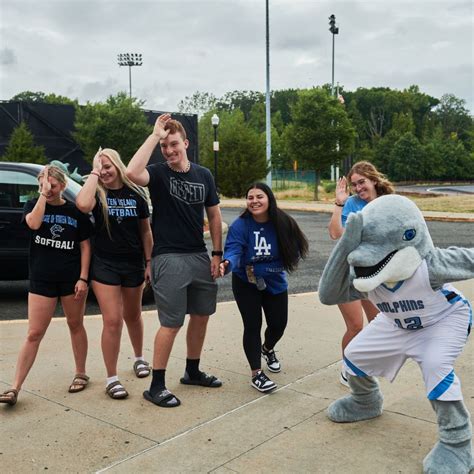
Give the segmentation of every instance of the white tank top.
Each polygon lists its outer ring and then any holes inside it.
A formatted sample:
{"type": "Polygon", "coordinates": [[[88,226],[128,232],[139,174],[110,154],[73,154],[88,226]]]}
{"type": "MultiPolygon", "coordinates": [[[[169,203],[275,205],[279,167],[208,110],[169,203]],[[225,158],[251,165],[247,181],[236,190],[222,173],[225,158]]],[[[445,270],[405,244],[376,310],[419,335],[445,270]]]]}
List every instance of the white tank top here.
{"type": "Polygon", "coordinates": [[[435,323],[466,303],[464,296],[450,284],[446,284],[440,289],[435,291],[431,288],[426,261],[424,260],[411,278],[400,282],[392,289],[383,284],[368,293],[368,299],[376,305],[380,311],[393,320],[400,327],[406,329],[420,329],[435,323]]]}

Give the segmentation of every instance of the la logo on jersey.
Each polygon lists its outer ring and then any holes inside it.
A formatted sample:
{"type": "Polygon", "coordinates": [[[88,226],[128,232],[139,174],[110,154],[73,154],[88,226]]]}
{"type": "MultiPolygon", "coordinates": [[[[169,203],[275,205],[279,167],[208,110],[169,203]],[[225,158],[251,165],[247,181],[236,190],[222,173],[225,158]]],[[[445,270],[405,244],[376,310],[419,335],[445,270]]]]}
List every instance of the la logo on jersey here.
{"type": "Polygon", "coordinates": [[[260,236],[260,231],[254,231],[255,239],[255,244],[254,248],[256,251],[256,256],[269,255],[270,255],[271,245],[272,244],[268,244],[264,236],[260,236]]]}

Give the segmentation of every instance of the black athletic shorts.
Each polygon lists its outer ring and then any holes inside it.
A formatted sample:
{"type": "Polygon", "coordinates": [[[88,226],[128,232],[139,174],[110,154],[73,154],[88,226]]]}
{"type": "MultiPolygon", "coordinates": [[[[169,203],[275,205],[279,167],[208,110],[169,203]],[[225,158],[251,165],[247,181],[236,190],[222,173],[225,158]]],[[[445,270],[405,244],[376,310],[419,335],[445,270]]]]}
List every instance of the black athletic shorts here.
{"type": "Polygon", "coordinates": [[[47,297],[56,297],[67,296],[75,293],[75,286],[78,281],[70,282],[51,282],[35,280],[30,280],[29,291],[30,293],[39,295],[47,297]]]}
{"type": "Polygon", "coordinates": [[[143,258],[136,258],[125,261],[108,259],[94,255],[92,259],[91,272],[91,279],[100,283],[108,285],[127,287],[137,287],[143,284],[145,268],[143,258]]]}

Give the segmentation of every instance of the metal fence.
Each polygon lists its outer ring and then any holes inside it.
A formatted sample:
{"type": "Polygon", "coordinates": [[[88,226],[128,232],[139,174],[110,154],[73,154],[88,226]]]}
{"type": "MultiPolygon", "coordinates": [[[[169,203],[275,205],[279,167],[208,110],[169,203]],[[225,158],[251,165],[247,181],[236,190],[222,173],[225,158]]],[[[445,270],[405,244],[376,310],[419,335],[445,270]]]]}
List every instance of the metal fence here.
{"type": "Polygon", "coordinates": [[[315,171],[296,171],[276,170],[272,170],[272,188],[277,191],[290,189],[307,188],[314,188],[315,178],[315,171]]]}

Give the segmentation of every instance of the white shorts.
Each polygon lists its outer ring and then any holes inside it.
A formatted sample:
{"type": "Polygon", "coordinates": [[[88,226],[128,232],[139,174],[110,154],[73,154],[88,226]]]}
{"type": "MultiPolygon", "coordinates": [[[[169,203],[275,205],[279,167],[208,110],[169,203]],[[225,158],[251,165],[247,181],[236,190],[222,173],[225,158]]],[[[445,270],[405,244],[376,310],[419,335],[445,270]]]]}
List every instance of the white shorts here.
{"type": "Polygon", "coordinates": [[[384,376],[392,382],[407,359],[411,358],[418,363],[422,371],[428,399],[432,400],[455,401],[463,399],[461,391],[460,381],[454,373],[454,362],[461,352],[467,340],[472,322],[472,309],[467,301],[460,308],[438,322],[430,326],[415,330],[410,330],[399,328],[392,319],[381,313],[369,324],[349,343],[344,352],[344,362],[348,373],[355,376],[384,376]]]}

